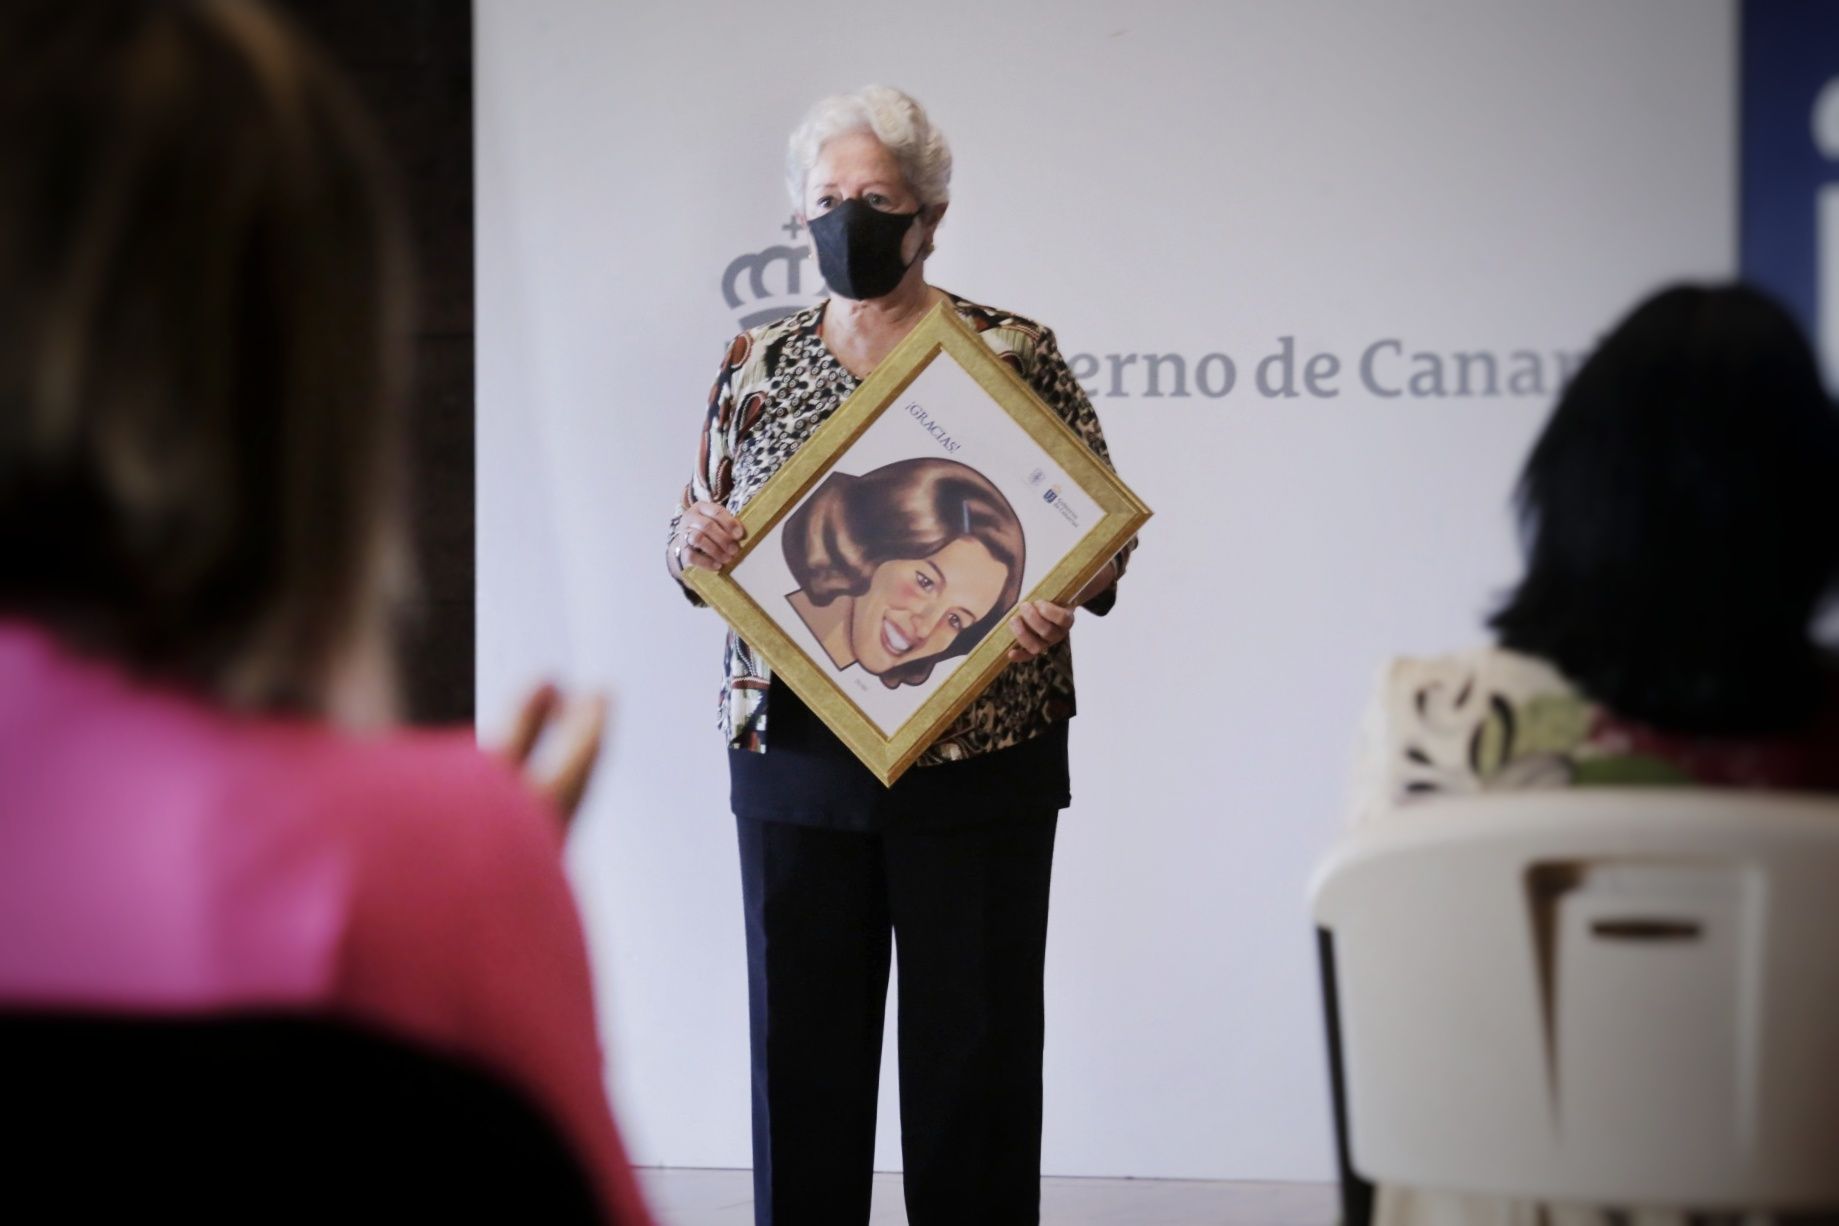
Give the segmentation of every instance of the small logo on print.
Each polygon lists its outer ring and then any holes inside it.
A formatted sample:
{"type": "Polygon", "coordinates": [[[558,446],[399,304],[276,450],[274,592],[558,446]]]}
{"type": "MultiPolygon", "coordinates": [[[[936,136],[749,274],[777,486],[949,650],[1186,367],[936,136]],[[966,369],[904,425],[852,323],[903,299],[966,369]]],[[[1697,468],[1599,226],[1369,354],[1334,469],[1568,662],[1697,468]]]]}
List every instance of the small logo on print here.
{"type": "Polygon", "coordinates": [[[1058,499],[1060,492],[1058,487],[1050,487],[1043,495],[1044,501],[1051,504],[1058,499]]]}
{"type": "Polygon", "coordinates": [[[1035,468],[1028,477],[1028,484],[1031,486],[1037,486],[1044,480],[1045,474],[1044,470],[1040,468],[1035,468]]]}

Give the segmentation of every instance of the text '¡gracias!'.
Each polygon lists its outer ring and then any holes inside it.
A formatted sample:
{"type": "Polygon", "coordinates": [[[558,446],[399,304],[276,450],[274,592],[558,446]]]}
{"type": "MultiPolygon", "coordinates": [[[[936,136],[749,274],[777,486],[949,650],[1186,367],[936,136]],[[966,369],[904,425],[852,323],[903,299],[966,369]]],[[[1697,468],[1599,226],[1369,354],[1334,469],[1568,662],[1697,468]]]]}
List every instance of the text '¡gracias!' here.
{"type": "Polygon", "coordinates": [[[962,445],[951,436],[943,424],[935,420],[919,402],[909,402],[904,408],[914,420],[937,441],[948,454],[957,452],[962,445]]]}

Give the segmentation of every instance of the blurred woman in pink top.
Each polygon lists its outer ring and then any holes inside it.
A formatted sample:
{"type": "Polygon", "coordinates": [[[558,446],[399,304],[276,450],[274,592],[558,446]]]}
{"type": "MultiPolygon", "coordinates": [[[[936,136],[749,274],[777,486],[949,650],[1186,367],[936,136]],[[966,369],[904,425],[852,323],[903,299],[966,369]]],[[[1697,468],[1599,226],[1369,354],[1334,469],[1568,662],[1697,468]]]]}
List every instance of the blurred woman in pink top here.
{"type": "MultiPolygon", "coordinates": [[[[605,1096],[584,939],[560,862],[562,826],[593,754],[589,735],[558,798],[546,798],[465,734],[385,734],[392,685],[385,631],[403,570],[398,441],[407,303],[404,242],[384,160],[353,96],[315,51],[254,0],[10,0],[0,12],[0,1008],[172,1014],[281,1009],[359,1022],[486,1066],[547,1113],[594,1181],[610,1221],[647,1222],[605,1096]]],[[[532,707],[525,750],[553,695],[532,707]]]]}

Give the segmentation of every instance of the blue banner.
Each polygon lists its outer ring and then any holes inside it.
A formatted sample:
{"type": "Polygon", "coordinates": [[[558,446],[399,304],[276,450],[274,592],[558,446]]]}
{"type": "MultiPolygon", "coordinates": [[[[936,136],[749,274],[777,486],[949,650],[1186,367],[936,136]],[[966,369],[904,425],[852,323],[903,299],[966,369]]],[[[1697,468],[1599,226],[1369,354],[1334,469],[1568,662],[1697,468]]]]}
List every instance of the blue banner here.
{"type": "Polygon", "coordinates": [[[1830,385],[1839,386],[1839,4],[1829,0],[1744,0],[1741,7],[1740,210],[1740,261],[1743,277],[1777,295],[1796,315],[1820,349],[1830,385]]]}

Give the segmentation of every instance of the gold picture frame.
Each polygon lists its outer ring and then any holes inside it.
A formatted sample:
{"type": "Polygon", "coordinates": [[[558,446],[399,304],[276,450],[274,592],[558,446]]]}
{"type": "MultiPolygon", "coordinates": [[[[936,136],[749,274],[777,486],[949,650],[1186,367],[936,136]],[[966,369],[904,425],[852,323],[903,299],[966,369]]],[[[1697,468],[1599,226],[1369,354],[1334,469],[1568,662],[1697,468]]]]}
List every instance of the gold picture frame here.
{"type": "Polygon", "coordinates": [[[974,457],[998,476],[971,469],[987,485],[995,485],[1028,555],[1027,579],[1020,598],[1063,603],[1091,580],[1149,519],[1152,512],[958,315],[947,301],[931,310],[743,508],[738,517],[746,530],[739,558],[719,573],[692,568],[685,579],[741,636],[885,785],[891,786],[1007,665],[1006,653],[1014,642],[1006,610],[966,653],[955,639],[949,670],[933,677],[943,664],[928,664],[928,679],[911,694],[877,673],[880,686],[899,695],[885,696],[860,676],[869,667],[841,665],[824,649],[811,622],[790,603],[804,592],[786,594],[780,529],[806,501],[856,454],[951,453],[950,465],[969,466],[956,456],[966,443],[952,432],[970,426],[974,457]],[[1034,551],[1046,541],[1048,564],[1034,551]],[[897,404],[908,412],[889,418],[897,404]]]}

